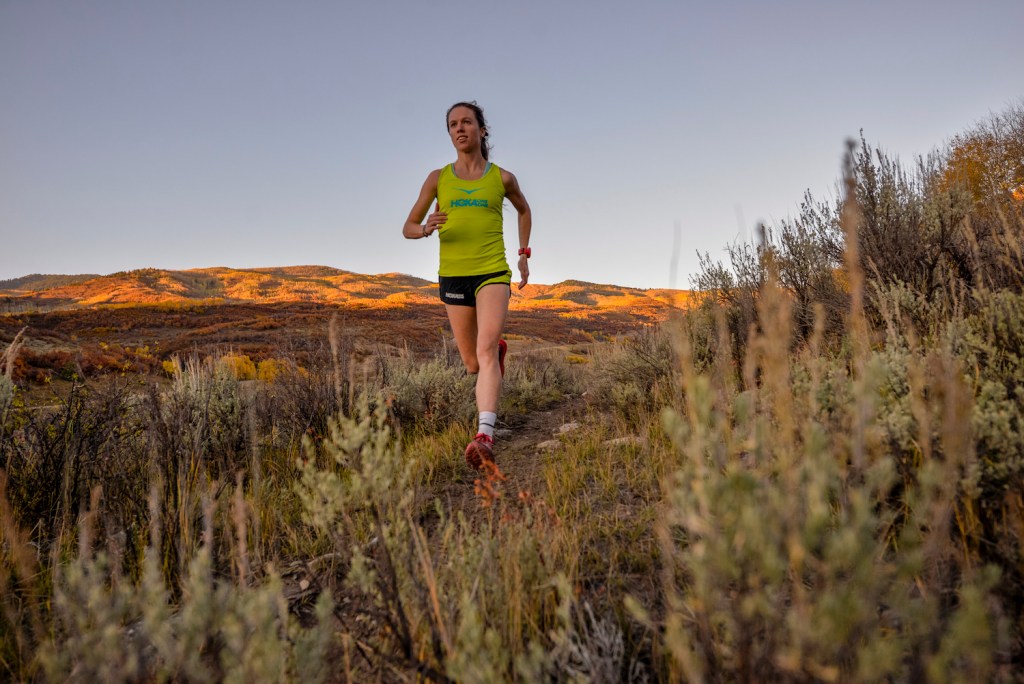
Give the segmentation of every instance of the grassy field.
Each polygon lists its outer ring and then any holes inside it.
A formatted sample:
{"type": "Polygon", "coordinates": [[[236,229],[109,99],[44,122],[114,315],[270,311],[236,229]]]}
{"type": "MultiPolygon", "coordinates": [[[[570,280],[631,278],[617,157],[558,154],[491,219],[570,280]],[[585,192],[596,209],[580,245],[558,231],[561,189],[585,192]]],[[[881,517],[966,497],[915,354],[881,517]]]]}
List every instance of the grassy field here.
{"type": "Polygon", "coordinates": [[[472,379],[461,370],[450,342],[435,343],[429,354],[367,350],[334,318],[319,354],[253,359],[241,353],[159,355],[148,373],[105,374],[100,382],[73,371],[48,409],[27,406],[24,382],[14,382],[20,340],[10,344],[0,365],[0,583],[0,663],[7,678],[37,681],[390,681],[906,682],[1017,681],[1024,661],[1024,271],[1021,200],[956,161],[973,149],[1004,171],[1024,137],[1024,115],[1017,108],[956,139],[947,155],[909,175],[864,143],[848,157],[843,198],[834,208],[808,202],[800,219],[767,230],[760,244],[733,247],[729,266],[705,260],[694,307],[665,323],[614,337],[590,333],[556,346],[513,339],[502,401],[497,466],[477,474],[461,458],[473,426],[472,379]]]}
{"type": "Polygon", "coordinates": [[[1020,512],[1020,490],[1007,489],[1002,502],[982,499],[976,437],[967,429],[975,401],[961,361],[941,348],[854,350],[790,350],[786,297],[777,289],[761,305],[774,324],[750,342],[740,374],[727,347],[704,363],[694,358],[695,321],[687,319],[610,343],[512,354],[501,416],[511,434],[499,441],[498,469],[481,475],[469,470],[460,456],[472,426],[471,381],[451,359],[383,358],[371,378],[353,378],[352,366],[285,367],[264,380],[240,380],[230,357],[178,362],[168,382],[128,376],[114,383],[77,382],[55,409],[21,410],[16,392],[4,414],[4,660],[12,677],[50,680],[221,679],[364,681],[369,679],[649,681],[750,678],[849,680],[957,680],[968,674],[1007,674],[1019,636],[1008,599],[1019,599],[1019,567],[982,562],[984,544],[1008,542],[979,528],[982,507],[997,506],[1008,519],[1020,512]],[[580,424],[555,439],[560,425],[580,424]]]}

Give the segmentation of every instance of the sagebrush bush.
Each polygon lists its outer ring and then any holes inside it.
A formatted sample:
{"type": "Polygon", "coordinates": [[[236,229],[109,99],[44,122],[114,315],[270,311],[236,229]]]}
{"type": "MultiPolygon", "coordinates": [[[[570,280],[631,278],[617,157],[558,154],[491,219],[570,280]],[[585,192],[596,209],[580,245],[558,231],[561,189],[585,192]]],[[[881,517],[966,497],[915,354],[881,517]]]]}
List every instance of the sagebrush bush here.
{"type": "Polygon", "coordinates": [[[872,353],[852,375],[834,380],[848,385],[849,403],[825,408],[818,399],[827,359],[812,356],[794,360],[789,351],[789,298],[769,284],[758,304],[765,330],[748,341],[747,377],[759,380],[734,389],[720,376],[694,368],[686,336],[681,337],[685,402],[682,411],[665,410],[665,425],[680,454],[680,466],[666,482],[666,506],[660,536],[664,564],[665,642],[679,675],[691,680],[866,681],[956,681],[993,678],[995,656],[1010,649],[991,601],[1000,572],[957,554],[952,520],[960,497],[971,497],[970,393],[957,358],[936,354],[927,387],[916,386],[905,351],[872,353]],[[912,473],[899,474],[909,434],[921,430],[933,448],[922,462],[919,451],[912,473]],[[892,417],[904,397],[928,390],[939,398],[938,416],[921,415],[914,406],[892,417]]]}
{"type": "Polygon", "coordinates": [[[492,519],[481,529],[475,529],[464,519],[453,520],[435,503],[438,518],[431,541],[416,520],[427,502],[418,488],[413,461],[403,455],[401,443],[390,428],[388,411],[380,399],[374,405],[365,399],[353,417],[339,417],[324,448],[333,461],[326,468],[316,467],[312,445],[308,446],[298,490],[305,507],[307,522],[331,537],[348,589],[360,597],[352,603],[356,610],[387,626],[386,631],[357,632],[358,638],[369,641],[380,664],[420,672],[429,678],[458,681],[499,681],[519,670],[537,674],[550,666],[541,645],[549,642],[543,626],[555,620],[554,609],[558,596],[557,576],[545,561],[547,527],[527,509],[519,518],[492,519]]]}
{"type": "Polygon", "coordinates": [[[392,401],[392,409],[403,425],[415,425],[427,431],[438,431],[453,422],[469,422],[476,414],[475,392],[475,377],[467,374],[461,362],[453,362],[439,356],[423,363],[404,355],[399,357],[385,360],[386,368],[383,378],[383,390],[392,401]]]}
{"type": "Polygon", "coordinates": [[[506,422],[515,422],[530,413],[547,409],[568,395],[581,393],[581,372],[565,362],[558,351],[541,351],[512,355],[507,365],[508,370],[502,384],[499,416],[506,422]]]}
{"type": "MultiPolygon", "coordinates": [[[[974,306],[973,292],[1008,289],[1019,292],[1024,285],[1024,250],[1019,239],[1024,227],[1024,165],[1015,154],[1024,148],[1024,105],[1017,104],[952,140],[947,146],[921,158],[909,169],[879,147],[872,148],[862,136],[858,145],[850,144],[847,166],[857,216],[846,222],[856,227],[856,265],[866,279],[866,313],[879,328],[884,324],[884,299],[897,291],[906,304],[901,311],[919,330],[930,330],[954,309],[974,306]]],[[[770,273],[793,298],[797,342],[809,338],[816,304],[822,307],[829,336],[841,339],[850,288],[848,266],[843,259],[847,239],[841,229],[844,190],[834,204],[821,203],[806,193],[797,217],[763,228],[758,242],[729,245],[726,264],[703,253],[693,282],[701,306],[723,305],[730,334],[736,341],[737,360],[741,357],[749,331],[758,325],[756,300],[770,273]]]]}
{"type": "Polygon", "coordinates": [[[599,407],[612,410],[626,419],[637,423],[642,422],[642,417],[671,399],[676,382],[674,353],[670,335],[664,328],[648,327],[633,335],[624,337],[597,352],[589,366],[587,388],[589,402],[599,407]]]}
{"type": "Polygon", "coordinates": [[[257,587],[219,579],[214,571],[212,519],[207,518],[203,542],[191,560],[183,579],[182,596],[174,608],[160,568],[159,533],[154,530],[153,545],[147,546],[142,579],[135,584],[117,576],[105,552],[92,550],[92,513],[83,519],[78,553],[67,564],[56,568],[51,636],[42,643],[36,658],[47,681],[327,681],[330,671],[334,605],[326,592],[317,603],[314,619],[301,627],[296,616],[289,612],[279,575],[272,571],[257,587]]]}
{"type": "Polygon", "coordinates": [[[761,226],[758,243],[735,243],[726,247],[729,265],[712,259],[708,253],[699,254],[700,269],[694,278],[693,285],[697,292],[696,305],[708,315],[720,308],[723,313],[728,334],[735,342],[738,361],[749,335],[758,323],[757,300],[771,274],[793,297],[793,313],[798,340],[808,338],[813,326],[816,308],[823,310],[829,330],[841,330],[848,304],[848,298],[842,278],[837,276],[843,262],[843,240],[840,228],[840,207],[818,202],[807,192],[800,206],[800,213],[796,218],[783,220],[773,227],[761,226]]]}
{"type": "Polygon", "coordinates": [[[63,530],[72,529],[93,488],[99,486],[106,487],[112,497],[102,522],[111,535],[116,535],[125,549],[132,549],[136,540],[132,532],[145,517],[146,480],[150,468],[145,459],[146,439],[136,395],[137,385],[125,380],[94,388],[74,382],[66,396],[57,398],[58,403],[47,410],[22,410],[6,424],[10,432],[0,445],[0,452],[9,481],[7,494],[22,526],[34,529],[34,540],[48,552],[63,530]]]}
{"type": "Polygon", "coordinates": [[[252,393],[257,430],[264,444],[275,449],[296,450],[305,436],[321,439],[327,435],[327,426],[332,416],[348,408],[356,388],[351,387],[347,378],[343,379],[338,368],[333,365],[331,358],[321,351],[309,355],[304,366],[291,358],[287,363],[275,362],[273,376],[252,393]]]}

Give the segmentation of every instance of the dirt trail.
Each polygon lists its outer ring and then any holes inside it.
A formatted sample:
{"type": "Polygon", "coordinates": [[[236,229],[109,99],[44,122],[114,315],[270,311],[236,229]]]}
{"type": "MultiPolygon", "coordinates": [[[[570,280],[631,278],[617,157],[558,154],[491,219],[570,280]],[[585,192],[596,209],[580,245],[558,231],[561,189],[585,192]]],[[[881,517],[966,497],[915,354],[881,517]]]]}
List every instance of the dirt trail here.
{"type": "MultiPolygon", "coordinates": [[[[506,480],[493,483],[502,497],[514,499],[522,492],[527,492],[534,497],[543,497],[547,494],[543,473],[543,463],[544,455],[538,447],[540,443],[554,439],[559,427],[574,420],[582,422],[586,412],[586,401],[581,397],[573,395],[564,398],[545,411],[532,412],[525,417],[525,421],[511,428],[503,425],[500,416],[495,450],[496,464],[506,480]]],[[[460,511],[469,519],[485,515],[486,511],[474,483],[482,478],[481,474],[473,472],[463,461],[464,474],[462,480],[445,486],[436,494],[447,502],[450,514],[454,516],[460,511]]]]}
{"type": "Polygon", "coordinates": [[[511,434],[498,444],[498,449],[496,454],[499,467],[508,480],[509,484],[536,494],[542,493],[545,484],[543,480],[542,463],[543,456],[536,446],[540,443],[551,440],[560,426],[575,421],[581,421],[586,412],[586,404],[583,398],[574,395],[563,399],[548,410],[529,414],[524,424],[511,430],[511,434]]]}

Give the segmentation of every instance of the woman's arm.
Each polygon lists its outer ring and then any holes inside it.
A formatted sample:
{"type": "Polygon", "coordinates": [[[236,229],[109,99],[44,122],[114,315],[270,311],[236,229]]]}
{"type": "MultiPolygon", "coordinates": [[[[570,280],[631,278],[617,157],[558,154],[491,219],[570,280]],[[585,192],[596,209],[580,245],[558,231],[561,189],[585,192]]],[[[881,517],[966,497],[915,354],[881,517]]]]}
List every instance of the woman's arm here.
{"type": "Polygon", "coordinates": [[[421,189],[420,193],[403,227],[403,235],[408,239],[416,239],[428,236],[440,227],[447,219],[447,215],[443,212],[438,211],[439,207],[435,207],[435,211],[427,219],[426,225],[420,224],[430,207],[430,203],[436,199],[438,180],[441,170],[435,170],[429,174],[421,189]]]}
{"type": "MultiPolygon", "coordinates": [[[[529,247],[529,243],[532,226],[532,214],[527,201],[520,188],[516,177],[506,170],[502,170],[502,179],[505,189],[505,195],[518,213],[518,233],[520,249],[529,247]]],[[[518,286],[520,289],[527,284],[529,277],[528,257],[524,254],[520,254],[518,262],[518,267],[521,275],[521,279],[518,286]]]]}

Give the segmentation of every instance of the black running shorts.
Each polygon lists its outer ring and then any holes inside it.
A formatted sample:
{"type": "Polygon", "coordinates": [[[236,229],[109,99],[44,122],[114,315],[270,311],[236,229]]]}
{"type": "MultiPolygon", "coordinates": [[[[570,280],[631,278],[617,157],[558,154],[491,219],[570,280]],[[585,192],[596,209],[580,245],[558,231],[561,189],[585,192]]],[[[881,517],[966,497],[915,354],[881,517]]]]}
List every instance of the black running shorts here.
{"type": "Polygon", "coordinates": [[[468,276],[439,276],[439,294],[441,301],[447,304],[466,306],[476,306],[476,295],[483,286],[493,284],[503,284],[510,287],[511,279],[511,272],[507,270],[488,274],[468,276]]]}

